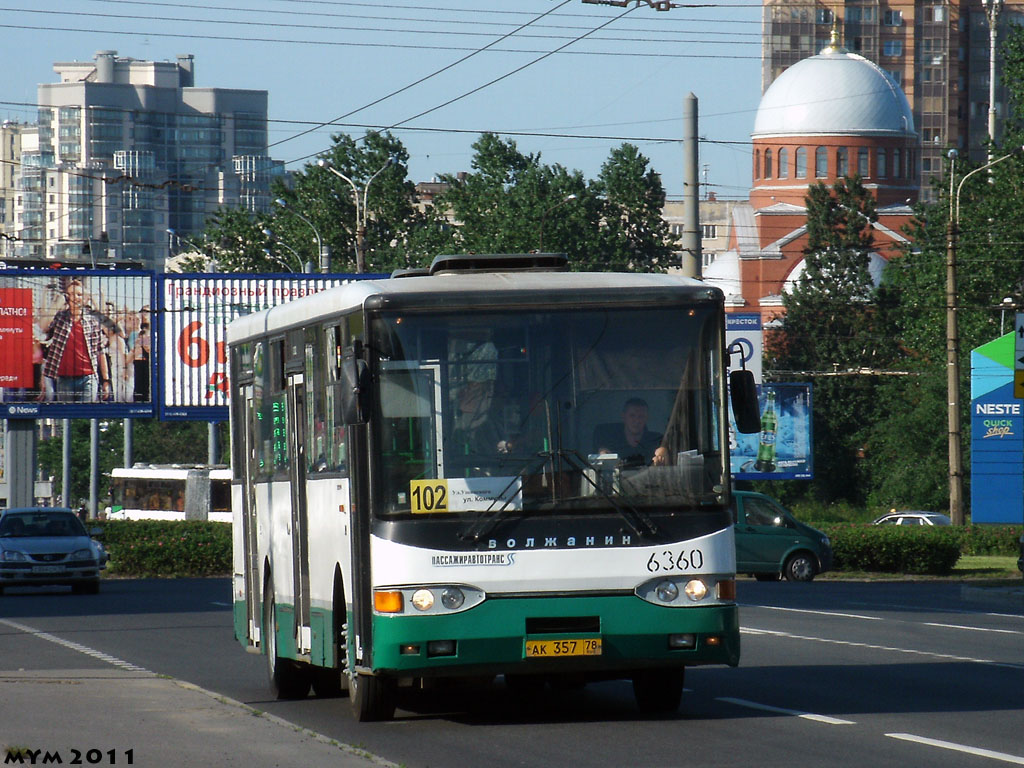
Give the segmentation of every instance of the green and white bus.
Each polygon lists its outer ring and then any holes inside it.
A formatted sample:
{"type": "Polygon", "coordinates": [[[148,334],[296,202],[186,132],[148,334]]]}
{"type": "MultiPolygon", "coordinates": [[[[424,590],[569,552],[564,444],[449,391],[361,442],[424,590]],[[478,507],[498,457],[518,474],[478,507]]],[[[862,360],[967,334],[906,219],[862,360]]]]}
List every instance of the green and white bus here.
{"type": "MultiPolygon", "coordinates": [[[[507,685],[532,690],[548,681],[631,679],[639,708],[653,712],[677,709],[687,665],[737,664],[740,656],[730,495],[723,293],[718,288],[670,275],[567,272],[563,255],[440,257],[423,273],[351,283],[238,319],[229,326],[234,542],[233,604],[236,637],[249,651],[265,654],[273,692],[283,698],[348,693],[358,720],[391,719],[400,685],[428,685],[437,678],[504,676],[507,685]],[[608,448],[599,434],[623,435],[625,410],[645,410],[644,449],[608,448]]],[[[757,429],[756,399],[742,396],[741,423],[757,429]]]]}

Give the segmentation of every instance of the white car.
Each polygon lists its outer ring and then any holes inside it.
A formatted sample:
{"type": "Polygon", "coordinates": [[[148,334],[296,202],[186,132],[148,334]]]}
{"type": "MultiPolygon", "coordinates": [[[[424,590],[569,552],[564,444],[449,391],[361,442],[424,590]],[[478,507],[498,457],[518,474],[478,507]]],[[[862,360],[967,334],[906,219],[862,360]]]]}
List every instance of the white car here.
{"type": "Polygon", "coordinates": [[[884,524],[897,525],[925,525],[936,526],[951,525],[951,518],[945,514],[926,511],[894,511],[881,516],[872,522],[876,525],[884,524]]]}

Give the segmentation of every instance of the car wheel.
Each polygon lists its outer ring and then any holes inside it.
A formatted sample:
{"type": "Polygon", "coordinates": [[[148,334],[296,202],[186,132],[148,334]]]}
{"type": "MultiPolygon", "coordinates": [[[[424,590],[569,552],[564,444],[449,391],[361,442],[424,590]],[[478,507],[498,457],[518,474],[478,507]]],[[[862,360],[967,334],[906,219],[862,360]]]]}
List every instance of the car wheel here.
{"type": "Polygon", "coordinates": [[[678,710],[681,700],[684,683],[684,668],[670,669],[643,670],[634,674],[632,681],[635,699],[639,709],[646,714],[667,714],[678,710]]]}
{"type": "Polygon", "coordinates": [[[812,581],[817,572],[817,564],[815,558],[810,554],[806,552],[798,552],[791,556],[786,562],[784,568],[784,572],[787,580],[792,581],[808,582],[812,581]]]}
{"type": "Polygon", "coordinates": [[[272,586],[264,596],[263,637],[265,656],[267,662],[268,678],[271,690],[278,699],[301,699],[308,695],[311,685],[311,674],[307,666],[293,660],[278,657],[277,652],[276,621],[276,604],[272,586]]]}

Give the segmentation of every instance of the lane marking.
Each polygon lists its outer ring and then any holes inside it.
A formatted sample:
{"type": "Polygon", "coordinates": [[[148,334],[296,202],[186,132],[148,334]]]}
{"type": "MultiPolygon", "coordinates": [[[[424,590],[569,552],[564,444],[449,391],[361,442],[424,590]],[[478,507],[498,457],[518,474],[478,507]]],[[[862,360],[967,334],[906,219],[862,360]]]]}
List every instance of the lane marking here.
{"type": "Polygon", "coordinates": [[[810,641],[873,650],[886,651],[954,661],[984,664],[1017,670],[1024,670],[1024,664],[1003,663],[992,660],[933,652],[852,641],[800,635],[779,631],[746,627],[740,627],[741,634],[765,635],[791,639],[810,641]]]}
{"type": "Polygon", "coordinates": [[[993,759],[1016,765],[1024,765],[1024,757],[994,751],[965,745],[903,733],[887,733],[886,736],[892,738],[964,753],[993,759]]]}
{"type": "Polygon", "coordinates": [[[7,626],[88,656],[126,671],[154,674],[144,668],[102,652],[72,641],[64,639],[21,623],[5,619],[0,619],[0,623],[7,626]]]}
{"type": "Polygon", "coordinates": [[[973,631],[997,633],[1003,634],[1020,635],[1024,634],[1024,632],[1013,630],[990,628],[932,622],[924,622],[924,626],[930,626],[942,628],[956,629],[973,631]]]}
{"type": "Polygon", "coordinates": [[[746,604],[739,603],[740,607],[762,608],[762,609],[788,612],[830,616],[868,620],[875,621],[884,621],[882,617],[837,612],[820,610],[801,609],[773,606],[746,604]]]}
{"type": "Polygon", "coordinates": [[[715,700],[747,708],[798,717],[831,725],[855,725],[855,722],[829,716],[782,708],[741,699],[726,697],[719,697],[715,700]]]}

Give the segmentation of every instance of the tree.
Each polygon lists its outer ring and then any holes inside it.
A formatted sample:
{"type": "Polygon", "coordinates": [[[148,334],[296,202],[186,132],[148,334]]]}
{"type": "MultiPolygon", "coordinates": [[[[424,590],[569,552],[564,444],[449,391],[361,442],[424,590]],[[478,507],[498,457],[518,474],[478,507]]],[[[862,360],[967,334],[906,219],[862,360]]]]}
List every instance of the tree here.
{"type": "Polygon", "coordinates": [[[862,458],[878,404],[872,393],[878,381],[872,376],[844,374],[866,368],[873,370],[885,367],[896,357],[890,340],[888,292],[876,289],[869,269],[873,242],[871,225],[877,218],[874,198],[859,178],[839,179],[831,189],[819,183],[810,187],[807,198],[807,243],[802,273],[783,300],[786,311],[783,328],[772,348],[775,376],[813,377],[814,383],[815,494],[821,499],[865,500],[862,458]]]}

